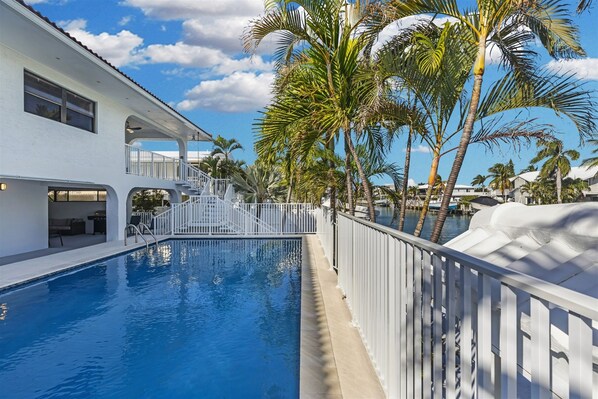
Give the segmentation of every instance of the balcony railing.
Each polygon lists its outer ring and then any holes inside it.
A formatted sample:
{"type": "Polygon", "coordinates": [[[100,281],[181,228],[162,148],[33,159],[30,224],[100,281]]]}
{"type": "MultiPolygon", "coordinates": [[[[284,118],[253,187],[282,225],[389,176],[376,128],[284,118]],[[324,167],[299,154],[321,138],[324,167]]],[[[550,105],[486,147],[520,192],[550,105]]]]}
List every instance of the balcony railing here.
{"type": "Polygon", "coordinates": [[[125,145],[125,151],[126,173],[134,175],[150,177],[159,179],[180,181],[180,160],[175,158],[168,157],[149,151],[145,150],[129,145],[125,145]]]}
{"type": "Polygon", "coordinates": [[[498,266],[436,244],[343,214],[338,215],[336,244],[329,239],[333,226],[325,213],[319,219],[318,233],[327,252],[336,246],[339,285],[345,295],[354,320],[388,397],[393,398],[506,398],[529,397],[533,398],[562,397],[591,399],[598,391],[597,382],[598,299],[498,266]]]}

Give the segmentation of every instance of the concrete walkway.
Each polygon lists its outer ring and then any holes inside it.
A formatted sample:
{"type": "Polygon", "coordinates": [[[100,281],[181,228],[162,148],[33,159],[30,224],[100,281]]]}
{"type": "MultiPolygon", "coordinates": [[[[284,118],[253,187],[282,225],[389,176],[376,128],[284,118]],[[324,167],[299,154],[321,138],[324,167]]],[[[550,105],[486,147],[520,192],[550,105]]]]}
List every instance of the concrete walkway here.
{"type": "Polygon", "coordinates": [[[340,291],[337,287],[337,276],[335,271],[330,268],[317,237],[312,234],[304,238],[304,267],[307,271],[302,274],[302,313],[301,350],[301,398],[321,398],[370,399],[385,398],[385,395],[357,330],[352,324],[352,317],[340,291]],[[306,328],[306,319],[316,319],[314,323],[308,323],[306,328]]]}

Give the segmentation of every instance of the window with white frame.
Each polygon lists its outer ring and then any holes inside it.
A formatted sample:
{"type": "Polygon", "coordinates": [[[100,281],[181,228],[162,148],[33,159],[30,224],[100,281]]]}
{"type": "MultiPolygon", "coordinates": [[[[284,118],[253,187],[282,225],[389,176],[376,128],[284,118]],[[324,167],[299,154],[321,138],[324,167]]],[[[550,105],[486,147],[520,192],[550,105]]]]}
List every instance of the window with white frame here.
{"type": "Polygon", "coordinates": [[[88,99],[38,76],[28,71],[24,71],[24,88],[25,94],[24,109],[26,112],[34,114],[92,132],[95,132],[95,103],[88,99]]]}

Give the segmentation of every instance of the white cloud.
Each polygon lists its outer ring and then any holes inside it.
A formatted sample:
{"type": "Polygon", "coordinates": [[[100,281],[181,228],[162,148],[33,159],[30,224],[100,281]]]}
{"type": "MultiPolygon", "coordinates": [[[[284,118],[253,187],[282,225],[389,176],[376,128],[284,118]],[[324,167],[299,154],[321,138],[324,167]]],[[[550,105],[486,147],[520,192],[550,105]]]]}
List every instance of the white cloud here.
{"type": "Polygon", "coordinates": [[[220,63],[227,57],[219,50],[198,46],[189,45],[182,42],[178,42],[174,44],[157,44],[148,46],[144,51],[144,55],[150,63],[172,63],[187,67],[194,67],[203,68],[212,67],[220,63]]]}
{"type": "Polygon", "coordinates": [[[185,93],[186,99],[177,104],[177,107],[182,110],[187,111],[198,108],[204,108],[224,112],[253,112],[259,110],[269,103],[271,96],[271,85],[275,76],[271,73],[264,73],[260,74],[241,72],[236,72],[219,80],[211,80],[203,81],[192,89],[185,93]]]}
{"type": "Polygon", "coordinates": [[[118,67],[142,61],[139,52],[140,47],[143,43],[143,39],[139,36],[127,30],[123,30],[113,35],[105,32],[96,35],[87,31],[87,21],[83,19],[76,19],[67,21],[60,21],[59,24],[66,31],[85,45],[117,67],[118,67]]]}
{"type": "Polygon", "coordinates": [[[183,23],[183,32],[186,43],[217,48],[229,53],[239,53],[243,51],[241,36],[245,28],[249,23],[249,18],[246,16],[224,16],[219,18],[199,18],[187,20],[183,23]]]}
{"type": "Polygon", "coordinates": [[[39,4],[46,3],[54,5],[63,5],[67,4],[69,0],[25,0],[25,2],[29,5],[34,5],[39,4]]]}
{"type": "MultiPolygon", "coordinates": [[[[431,147],[421,144],[416,147],[412,147],[411,150],[412,153],[425,153],[429,154],[432,153],[431,147]]],[[[403,152],[406,152],[406,149],[403,149],[403,152]]]]}
{"type": "Polygon", "coordinates": [[[418,186],[418,185],[414,179],[410,178],[408,180],[408,187],[418,186]]]}
{"type": "Polygon", "coordinates": [[[124,26],[130,23],[133,18],[132,16],[125,16],[121,18],[121,19],[118,23],[119,26],[124,26]]]}
{"type": "Polygon", "coordinates": [[[234,16],[244,15],[251,16],[256,16],[263,11],[263,0],[214,0],[210,1],[200,0],[125,0],[122,4],[134,7],[140,8],[144,14],[150,17],[167,20],[180,19],[184,20],[189,19],[189,15],[223,16],[227,15],[234,16]]]}
{"type": "Polygon", "coordinates": [[[598,80],[598,58],[584,58],[580,59],[561,60],[557,61],[553,60],[548,63],[547,68],[558,73],[571,73],[581,79],[594,80],[598,80]]]}
{"type": "Polygon", "coordinates": [[[150,45],[142,52],[148,63],[170,63],[189,68],[205,68],[209,69],[209,75],[225,75],[240,71],[247,72],[251,71],[258,72],[271,71],[273,67],[272,63],[266,62],[259,56],[236,59],[230,57],[220,50],[199,46],[189,45],[183,42],[177,42],[176,44],[170,45],[150,45]]]}
{"type": "MultiPolygon", "coordinates": [[[[125,0],[122,4],[138,8],[147,16],[161,20],[183,20],[183,35],[185,43],[218,49],[228,54],[237,54],[243,51],[241,36],[251,20],[257,17],[264,12],[263,0],[218,0],[212,1],[190,0],[125,0]]],[[[273,39],[267,38],[257,51],[260,55],[271,52],[274,48],[273,39]]]]}

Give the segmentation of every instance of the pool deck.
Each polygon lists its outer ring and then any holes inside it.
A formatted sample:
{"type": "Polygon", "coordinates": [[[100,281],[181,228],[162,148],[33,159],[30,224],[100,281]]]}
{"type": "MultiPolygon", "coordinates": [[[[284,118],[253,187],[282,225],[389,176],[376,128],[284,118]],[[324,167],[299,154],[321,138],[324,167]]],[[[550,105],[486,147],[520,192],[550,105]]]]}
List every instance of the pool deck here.
{"type": "MultiPolygon", "coordinates": [[[[385,397],[384,393],[356,328],[352,326],[350,313],[337,286],[337,275],[329,266],[318,239],[315,235],[305,235],[303,239],[302,249],[303,253],[302,278],[300,380],[300,397],[307,399],[315,398],[376,399],[385,397]]],[[[123,241],[114,241],[0,266],[0,291],[28,283],[49,276],[73,270],[87,263],[97,260],[144,247],[144,243],[131,244],[125,247],[123,241]]],[[[259,238],[248,236],[239,237],[229,236],[176,236],[177,239],[184,238],[200,239],[219,238],[259,238]]],[[[160,236],[157,240],[162,241],[172,238],[171,236],[160,236]]],[[[293,236],[262,237],[261,238],[293,238],[293,236]]]]}

